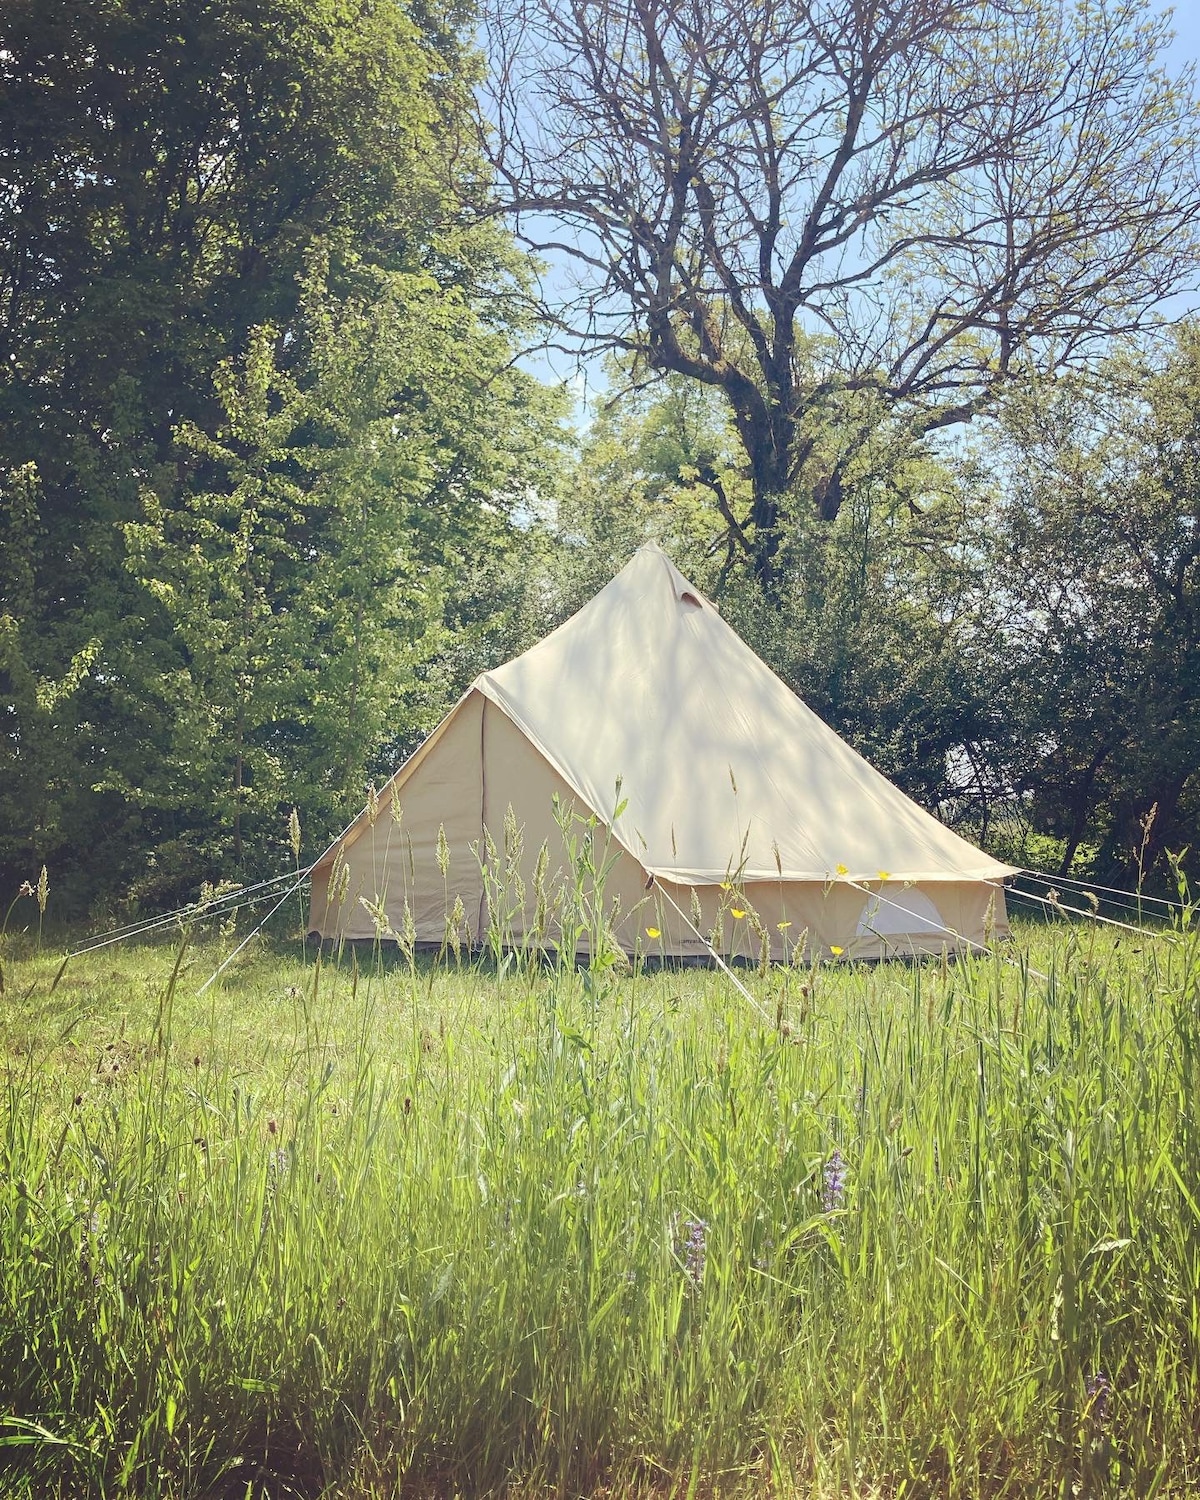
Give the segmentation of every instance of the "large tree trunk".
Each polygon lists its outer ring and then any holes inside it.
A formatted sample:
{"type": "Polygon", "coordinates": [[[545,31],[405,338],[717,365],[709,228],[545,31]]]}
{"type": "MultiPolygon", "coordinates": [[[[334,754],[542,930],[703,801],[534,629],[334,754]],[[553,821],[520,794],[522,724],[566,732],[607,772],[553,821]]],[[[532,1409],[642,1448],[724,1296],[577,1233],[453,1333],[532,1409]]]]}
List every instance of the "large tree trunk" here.
{"type": "Polygon", "coordinates": [[[1076,789],[1071,805],[1071,821],[1059,873],[1064,876],[1069,875],[1072,863],[1083,835],[1091,808],[1091,794],[1095,779],[1110,751],[1107,747],[1095,755],[1076,789]]]}
{"type": "Polygon", "coordinates": [[[1145,794],[1124,796],[1119,802],[1109,830],[1097,858],[1097,876],[1117,884],[1121,878],[1134,882],[1144,879],[1160,862],[1170,843],[1179,801],[1190,776],[1184,773],[1158,785],[1148,803],[1145,794]]]}

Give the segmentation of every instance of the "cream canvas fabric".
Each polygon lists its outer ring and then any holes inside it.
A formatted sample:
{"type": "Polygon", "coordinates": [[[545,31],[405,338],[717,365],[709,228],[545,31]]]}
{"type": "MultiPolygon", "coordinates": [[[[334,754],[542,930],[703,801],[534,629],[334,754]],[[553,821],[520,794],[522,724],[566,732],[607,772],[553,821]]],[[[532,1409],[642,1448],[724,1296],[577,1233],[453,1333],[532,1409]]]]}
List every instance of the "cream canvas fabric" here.
{"type": "Polygon", "coordinates": [[[477,942],[491,923],[512,940],[561,937],[545,892],[574,862],[565,844],[590,836],[609,864],[603,895],[606,914],[623,947],[675,953],[701,952],[711,935],[726,952],[754,954],[766,941],[777,958],[801,942],[811,951],[873,956],[981,946],[1006,928],[1002,879],[1014,872],[959,837],[902,794],[832,731],[764,665],[658,548],[647,546],[577,614],[525,654],[482,677],[385,789],[374,817],[364,813],[314,870],[312,929],[324,936],[371,937],[386,923],[423,941],[442,942],[453,911],[464,939],[477,942]]]}

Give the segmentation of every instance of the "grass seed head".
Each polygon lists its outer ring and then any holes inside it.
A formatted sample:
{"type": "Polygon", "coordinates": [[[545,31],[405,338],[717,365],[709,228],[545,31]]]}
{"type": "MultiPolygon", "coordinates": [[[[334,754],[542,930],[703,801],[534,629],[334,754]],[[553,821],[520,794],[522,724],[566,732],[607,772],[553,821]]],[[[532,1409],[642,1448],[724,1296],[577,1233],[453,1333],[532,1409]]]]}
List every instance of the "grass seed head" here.
{"type": "Polygon", "coordinates": [[[301,827],[297,809],[294,805],[290,811],[288,826],[289,842],[295,861],[299,862],[301,843],[301,827]]]}

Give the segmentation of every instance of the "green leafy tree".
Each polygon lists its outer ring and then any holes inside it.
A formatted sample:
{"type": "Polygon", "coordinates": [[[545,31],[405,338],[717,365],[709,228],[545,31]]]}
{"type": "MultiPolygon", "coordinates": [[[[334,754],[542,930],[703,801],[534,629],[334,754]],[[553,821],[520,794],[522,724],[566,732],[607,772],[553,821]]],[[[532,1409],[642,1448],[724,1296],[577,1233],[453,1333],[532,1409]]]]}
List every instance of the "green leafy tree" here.
{"type": "Polygon", "coordinates": [[[554,398],[511,367],[509,335],[484,325],[466,297],[446,294],[432,278],[376,271],[370,298],[339,300],[312,282],[299,332],[311,345],[303,383],[280,369],[274,330],[256,330],[245,358],[221,365],[216,380],[226,418],[213,435],[191,426],[179,430],[180,449],[198,481],[166,500],[147,490],[141,520],[127,525],[127,566],[170,618],[177,658],[153,686],[173,727],[171,747],[152,786],[116,788],[175,815],[182,833],[177,845],[157,851],[174,879],[283,850],[288,806],[296,805],[311,836],[327,837],[360,805],[368,779],[386,774],[446,706],[422,691],[421,673],[443,642],[445,601],[459,559],[508,543],[511,511],[543,469],[555,418],[554,398]]]}
{"type": "Polygon", "coordinates": [[[1165,849],[1196,844],[1200,798],[1196,748],[1200,731],[1200,330],[1192,323],[1180,327],[1164,360],[1133,350],[1113,359],[1095,382],[1073,380],[1032,387],[1008,405],[988,539],[992,587],[1007,604],[1001,631],[1006,662],[1005,713],[1018,729],[1017,752],[1007,768],[1012,787],[1026,798],[1033,827],[1061,840],[1061,868],[1068,872],[1082,843],[1090,845],[1102,874],[1129,879],[1140,856],[1152,865],[1165,849]]]}
{"type": "Polygon", "coordinates": [[[274,795],[302,769],[327,817],[378,748],[407,652],[439,610],[437,571],[420,572],[467,546],[468,515],[508,483],[496,423],[513,419],[513,450],[533,454],[536,402],[506,373],[514,262],[498,232],[461,227],[481,180],[469,142],[473,60],[456,3],[345,5],[339,0],[166,0],[13,2],[0,21],[0,388],[0,763],[7,775],[0,866],[23,871],[33,856],[56,869],[56,891],[78,906],[105,887],[191,878],[203,863],[244,849],[274,795]],[[402,626],[396,669],[375,635],[369,587],[382,576],[385,606],[402,626]],[[338,754],[321,778],[310,766],[336,742],[338,754]],[[397,483],[404,504],[388,508],[377,497],[397,483]],[[307,696],[286,679],[289,670],[308,679],[307,696]]]}

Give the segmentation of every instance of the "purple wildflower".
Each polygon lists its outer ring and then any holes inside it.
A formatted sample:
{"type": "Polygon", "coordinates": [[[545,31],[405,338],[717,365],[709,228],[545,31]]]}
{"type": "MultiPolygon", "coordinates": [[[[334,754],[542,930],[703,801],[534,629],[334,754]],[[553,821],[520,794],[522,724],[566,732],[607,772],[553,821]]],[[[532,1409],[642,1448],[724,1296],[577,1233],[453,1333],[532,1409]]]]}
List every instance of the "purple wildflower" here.
{"type": "Polygon", "coordinates": [[[697,1218],[686,1220],[683,1225],[684,1235],[683,1247],[686,1273],[692,1284],[698,1286],[703,1282],[707,1254],[706,1235],[709,1227],[706,1221],[697,1218]]]}
{"type": "Polygon", "coordinates": [[[846,1174],[846,1165],[839,1149],[835,1149],[825,1166],[822,1199],[822,1205],[825,1212],[832,1212],[841,1206],[845,1194],[846,1174]]]}
{"type": "Polygon", "coordinates": [[[1105,1371],[1099,1370],[1085,1379],[1085,1392],[1088,1400],[1090,1415],[1097,1426],[1103,1424],[1107,1415],[1109,1399],[1112,1389],[1110,1379],[1105,1371]]]}

